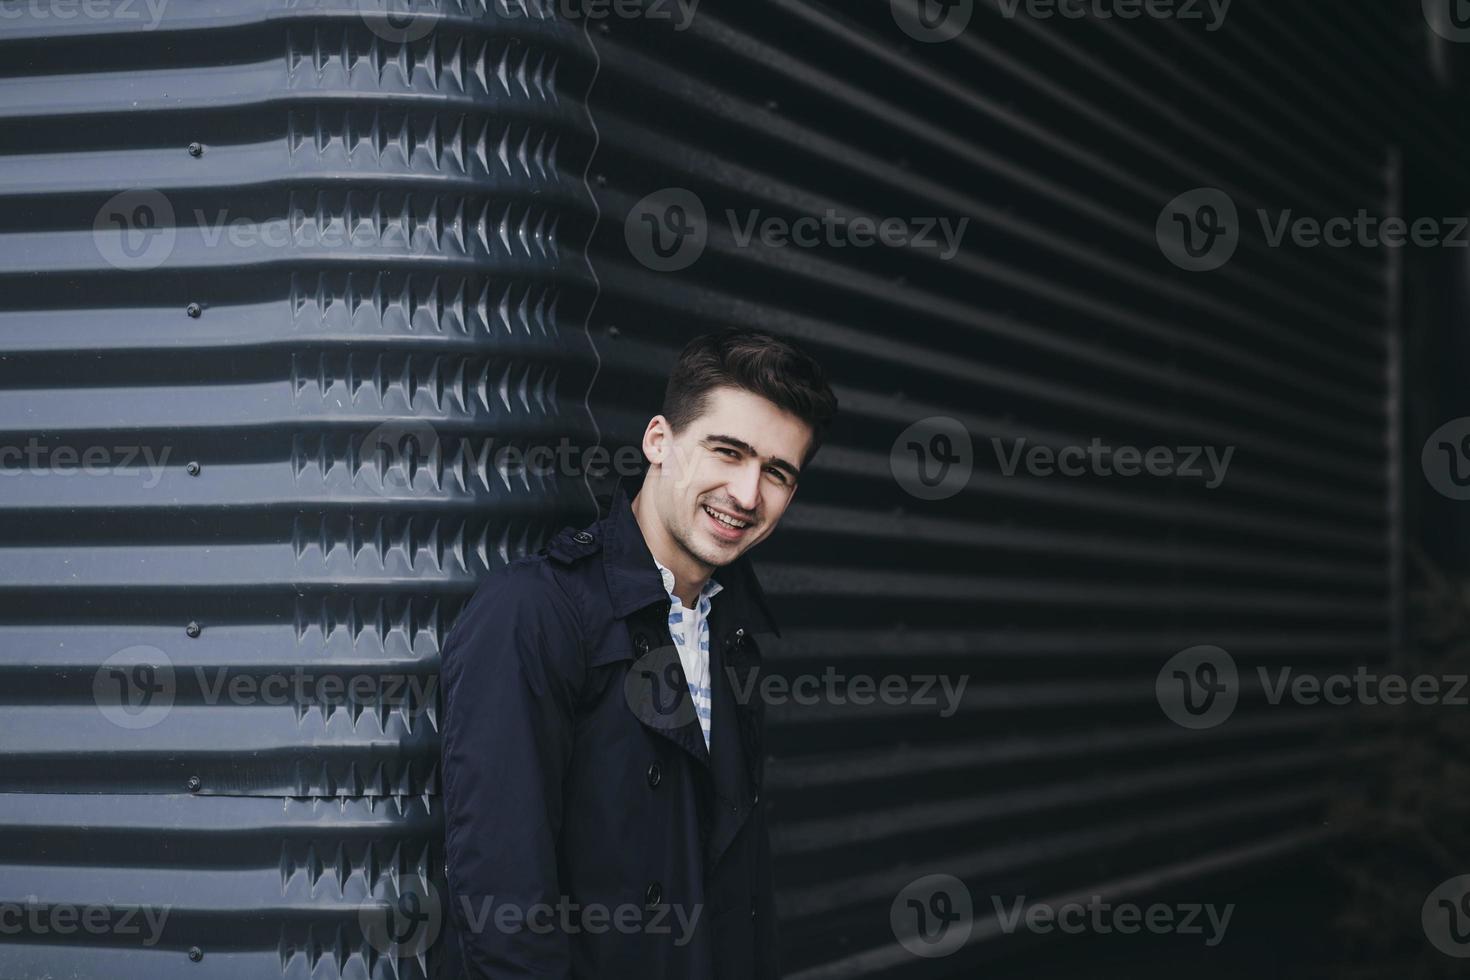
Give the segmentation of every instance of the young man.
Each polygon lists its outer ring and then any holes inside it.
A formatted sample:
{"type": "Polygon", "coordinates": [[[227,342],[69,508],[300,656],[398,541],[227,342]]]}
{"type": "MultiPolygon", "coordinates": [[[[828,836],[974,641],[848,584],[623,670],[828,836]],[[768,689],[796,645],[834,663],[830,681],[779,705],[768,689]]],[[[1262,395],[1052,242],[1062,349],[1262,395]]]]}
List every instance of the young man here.
{"type": "Polygon", "coordinates": [[[649,421],[641,443],[649,468],[632,503],[618,486],[603,517],[583,530],[566,528],[539,553],[516,560],[487,576],[445,640],[443,777],[450,907],[446,922],[467,977],[498,980],[511,977],[764,980],[778,976],[771,862],[763,796],[763,709],[749,682],[760,675],[756,634],[779,634],[746,553],[774,531],[838,406],[818,364],[789,343],[761,333],[732,331],[696,338],[682,352],[669,380],[661,413],[649,421]]]}

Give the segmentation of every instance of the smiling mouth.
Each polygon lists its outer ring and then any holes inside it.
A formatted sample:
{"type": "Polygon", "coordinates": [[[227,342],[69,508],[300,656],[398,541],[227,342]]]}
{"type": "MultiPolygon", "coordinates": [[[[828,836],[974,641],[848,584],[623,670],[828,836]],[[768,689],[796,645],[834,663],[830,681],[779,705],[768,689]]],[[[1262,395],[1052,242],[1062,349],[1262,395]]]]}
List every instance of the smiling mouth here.
{"type": "Polygon", "coordinates": [[[753,522],[734,517],[715,510],[705,505],[701,505],[704,512],[711,520],[712,529],[720,536],[728,540],[735,540],[741,536],[751,527],[753,522]]]}

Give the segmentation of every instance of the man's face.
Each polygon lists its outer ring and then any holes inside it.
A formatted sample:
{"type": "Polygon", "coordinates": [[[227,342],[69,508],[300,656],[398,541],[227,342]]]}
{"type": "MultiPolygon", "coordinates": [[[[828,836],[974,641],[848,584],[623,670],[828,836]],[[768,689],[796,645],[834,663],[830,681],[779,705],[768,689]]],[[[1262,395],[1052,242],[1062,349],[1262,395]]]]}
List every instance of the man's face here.
{"type": "Polygon", "coordinates": [[[814,435],[810,426],[766,399],[739,388],[723,387],[709,391],[705,411],[675,436],[662,415],[652,419],[643,439],[643,451],[659,474],[654,495],[658,514],[670,537],[699,562],[714,569],[729,564],[772,532],[795,493],[798,470],[814,435]],[[744,526],[735,527],[712,514],[711,510],[744,526]]]}

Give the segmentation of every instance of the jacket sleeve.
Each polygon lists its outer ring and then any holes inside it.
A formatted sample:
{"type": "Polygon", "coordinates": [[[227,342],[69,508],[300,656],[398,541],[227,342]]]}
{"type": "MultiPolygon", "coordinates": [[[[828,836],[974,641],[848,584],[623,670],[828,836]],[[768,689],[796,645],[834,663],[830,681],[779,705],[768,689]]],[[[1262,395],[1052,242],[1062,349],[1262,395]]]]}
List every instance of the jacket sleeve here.
{"type": "Polygon", "coordinates": [[[559,927],[557,846],[563,819],[562,784],[572,750],[575,699],[581,680],[580,634],[571,602],[543,568],[508,568],[485,579],[444,642],[442,670],[445,695],[442,748],[447,873],[453,924],[459,935],[466,976],[475,980],[570,977],[569,936],[559,927]]]}

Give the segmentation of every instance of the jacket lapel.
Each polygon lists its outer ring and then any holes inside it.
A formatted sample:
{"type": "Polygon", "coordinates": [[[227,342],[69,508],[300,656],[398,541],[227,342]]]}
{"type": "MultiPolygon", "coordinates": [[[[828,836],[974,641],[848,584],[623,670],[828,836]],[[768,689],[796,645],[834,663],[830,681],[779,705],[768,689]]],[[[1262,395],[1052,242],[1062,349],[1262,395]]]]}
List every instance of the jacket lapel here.
{"type": "Polygon", "coordinates": [[[675,744],[708,770],[710,757],[687,686],[687,680],[668,625],[669,598],[626,496],[620,486],[607,503],[607,516],[602,522],[604,569],[614,615],[625,620],[635,659],[630,669],[626,693],[630,709],[645,727],[675,744]]]}
{"type": "Polygon", "coordinates": [[[674,743],[704,767],[711,777],[713,820],[707,842],[707,866],[713,868],[732,842],[757,802],[759,791],[763,712],[758,712],[759,657],[752,637],[763,632],[781,636],[747,555],[713,573],[723,588],[710,604],[711,743],[707,750],[668,624],[668,595],[621,484],[600,501],[607,516],[600,520],[604,568],[614,615],[626,621],[636,658],[629,674],[629,707],[645,727],[674,743]]]}

